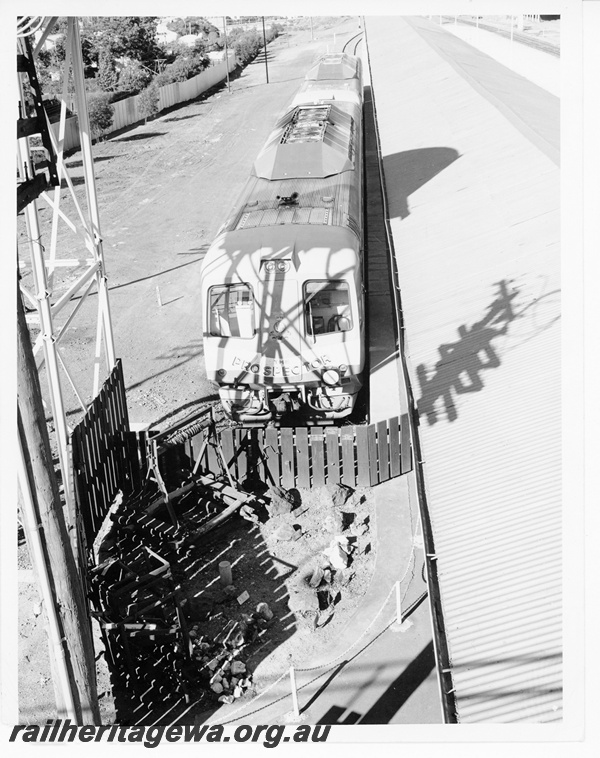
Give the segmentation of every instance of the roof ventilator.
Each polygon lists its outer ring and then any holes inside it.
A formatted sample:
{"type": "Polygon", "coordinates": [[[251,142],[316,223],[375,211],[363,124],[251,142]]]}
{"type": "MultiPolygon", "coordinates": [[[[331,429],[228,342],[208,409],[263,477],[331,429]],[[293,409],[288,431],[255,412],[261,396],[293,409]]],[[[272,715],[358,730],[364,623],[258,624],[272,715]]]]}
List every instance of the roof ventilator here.
{"type": "Polygon", "coordinates": [[[282,135],[281,144],[288,144],[296,142],[318,142],[323,140],[326,128],[329,121],[330,105],[304,106],[297,109],[282,135]]]}

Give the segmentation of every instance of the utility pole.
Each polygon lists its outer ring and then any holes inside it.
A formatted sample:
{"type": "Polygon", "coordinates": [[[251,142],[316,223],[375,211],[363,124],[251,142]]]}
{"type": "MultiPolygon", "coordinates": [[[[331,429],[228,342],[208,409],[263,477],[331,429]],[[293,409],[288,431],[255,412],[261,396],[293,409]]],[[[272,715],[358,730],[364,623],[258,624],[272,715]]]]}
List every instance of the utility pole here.
{"type": "Polygon", "coordinates": [[[20,292],[17,296],[18,352],[17,363],[18,395],[19,481],[22,498],[23,520],[29,549],[47,614],[53,670],[59,680],[55,685],[63,701],[57,703],[60,718],[67,716],[80,725],[100,725],[100,715],[97,697],[94,654],[89,615],[82,585],[72,550],[53,467],[48,431],[46,425],[39,380],[20,292]]]}
{"type": "Polygon", "coordinates": [[[263,15],[262,20],[263,33],[264,51],[265,62],[266,74],[266,82],[269,83],[268,67],[267,58],[267,47],[265,27],[265,21],[263,15]]]}

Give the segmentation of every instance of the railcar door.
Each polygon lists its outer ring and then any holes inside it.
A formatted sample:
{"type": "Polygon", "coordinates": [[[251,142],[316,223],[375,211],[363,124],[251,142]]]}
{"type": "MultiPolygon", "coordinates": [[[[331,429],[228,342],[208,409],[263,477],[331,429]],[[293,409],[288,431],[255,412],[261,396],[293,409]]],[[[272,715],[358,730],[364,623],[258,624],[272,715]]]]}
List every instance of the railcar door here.
{"type": "Polygon", "coordinates": [[[260,306],[259,322],[261,365],[266,384],[293,384],[297,382],[302,372],[301,326],[302,310],[297,281],[294,277],[295,273],[290,261],[281,259],[263,262],[263,288],[260,306]]]}

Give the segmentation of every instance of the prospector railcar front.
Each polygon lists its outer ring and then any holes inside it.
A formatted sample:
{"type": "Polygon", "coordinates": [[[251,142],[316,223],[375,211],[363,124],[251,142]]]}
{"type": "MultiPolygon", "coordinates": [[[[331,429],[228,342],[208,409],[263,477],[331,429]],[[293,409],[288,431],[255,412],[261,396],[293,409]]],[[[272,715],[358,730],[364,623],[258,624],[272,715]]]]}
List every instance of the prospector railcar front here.
{"type": "Polygon", "coordinates": [[[223,408],[232,419],[245,423],[266,423],[300,416],[308,423],[331,423],[352,413],[361,384],[364,364],[364,303],[362,273],[362,210],[361,175],[362,109],[357,103],[330,101],[293,106],[279,121],[256,161],[242,196],[208,252],[202,266],[205,360],[208,378],[217,382],[223,408]]]}

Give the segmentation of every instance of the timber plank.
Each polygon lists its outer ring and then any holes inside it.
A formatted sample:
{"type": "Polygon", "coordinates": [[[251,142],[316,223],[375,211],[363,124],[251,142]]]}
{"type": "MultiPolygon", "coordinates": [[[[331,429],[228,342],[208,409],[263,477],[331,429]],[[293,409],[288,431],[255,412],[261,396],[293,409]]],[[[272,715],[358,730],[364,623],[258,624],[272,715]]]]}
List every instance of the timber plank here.
{"type": "Polygon", "coordinates": [[[412,454],[410,440],[410,430],[409,417],[407,413],[401,415],[400,430],[401,442],[400,446],[401,458],[401,473],[408,473],[412,468],[412,454]]]}
{"type": "Polygon", "coordinates": [[[202,431],[191,437],[192,457],[195,465],[200,456],[200,462],[198,465],[198,471],[206,472],[208,469],[208,453],[206,449],[201,453],[205,438],[203,431],[202,431]]]}
{"type": "Polygon", "coordinates": [[[355,427],[345,427],[340,430],[341,445],[342,453],[342,483],[353,488],[356,484],[355,461],[355,427]]]}
{"type": "Polygon", "coordinates": [[[282,456],[281,461],[282,467],[281,478],[282,486],[287,489],[291,488],[295,486],[295,468],[294,451],[293,430],[290,428],[281,428],[280,432],[281,436],[281,448],[282,456]]]}
{"type": "Polygon", "coordinates": [[[326,439],[327,469],[327,476],[326,478],[327,484],[338,484],[340,481],[340,435],[338,429],[327,428],[325,433],[326,439]]]}
{"type": "Polygon", "coordinates": [[[357,465],[358,472],[357,477],[357,482],[358,486],[368,486],[371,482],[369,464],[370,455],[369,434],[370,427],[364,426],[356,426],[356,433],[357,465]]]}
{"type": "Polygon", "coordinates": [[[235,429],[235,446],[238,453],[238,480],[242,483],[248,474],[248,429],[235,429]]]}
{"type": "Polygon", "coordinates": [[[306,427],[298,427],[296,430],[296,450],[297,454],[298,482],[298,486],[302,488],[310,488],[310,464],[308,438],[308,431],[306,427]]]}
{"type": "Polygon", "coordinates": [[[390,450],[388,442],[388,432],[387,423],[385,420],[377,423],[376,427],[377,437],[377,453],[379,473],[379,482],[383,482],[389,480],[390,476],[389,457],[390,450]]]}
{"type": "Polygon", "coordinates": [[[389,419],[389,446],[390,468],[390,473],[391,477],[398,477],[402,472],[401,468],[400,453],[399,426],[399,420],[397,416],[389,419]]]}
{"type": "Polygon", "coordinates": [[[279,486],[280,482],[279,449],[279,434],[277,429],[270,427],[266,429],[265,438],[265,444],[264,449],[266,454],[268,475],[271,480],[272,485],[279,486]]]}
{"type": "Polygon", "coordinates": [[[324,438],[322,430],[318,429],[312,429],[310,435],[310,448],[312,455],[312,465],[313,487],[320,487],[325,485],[325,455],[324,438]]]}
{"type": "Polygon", "coordinates": [[[235,479],[235,466],[234,459],[235,455],[234,450],[233,431],[230,429],[224,429],[220,435],[220,441],[226,463],[233,479],[235,479]]]}
{"type": "Polygon", "coordinates": [[[263,447],[262,446],[264,436],[264,432],[262,429],[254,428],[250,430],[250,454],[251,466],[250,470],[252,474],[256,476],[260,481],[264,481],[264,466],[262,452],[263,447]]]}
{"type": "Polygon", "coordinates": [[[376,424],[372,424],[367,427],[367,433],[369,456],[369,481],[371,486],[378,484],[378,455],[376,435],[376,424]]]}

